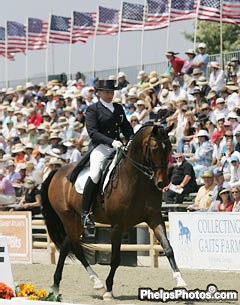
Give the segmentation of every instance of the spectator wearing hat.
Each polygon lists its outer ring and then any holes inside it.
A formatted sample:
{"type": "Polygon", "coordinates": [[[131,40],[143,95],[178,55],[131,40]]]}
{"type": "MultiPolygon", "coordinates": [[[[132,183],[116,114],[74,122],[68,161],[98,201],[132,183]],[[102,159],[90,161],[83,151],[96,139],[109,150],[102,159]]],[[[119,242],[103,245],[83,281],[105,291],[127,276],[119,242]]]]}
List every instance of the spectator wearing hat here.
{"type": "Polygon", "coordinates": [[[119,72],[118,77],[118,81],[117,85],[116,90],[121,90],[129,85],[129,83],[126,79],[126,76],[124,72],[119,72]]]}
{"type": "Polygon", "coordinates": [[[227,120],[231,125],[233,131],[237,128],[239,124],[238,120],[238,116],[237,113],[232,111],[233,112],[229,112],[227,118],[227,120]]]}
{"type": "Polygon", "coordinates": [[[185,159],[183,154],[181,153],[176,153],[175,158],[177,162],[177,166],[174,167],[171,177],[170,182],[167,186],[163,188],[164,196],[166,203],[171,204],[178,203],[182,203],[184,199],[184,196],[190,193],[190,192],[194,192],[197,191],[197,187],[195,175],[192,165],[187,161],[185,159]],[[183,192],[179,194],[171,190],[171,184],[175,185],[177,190],[179,190],[183,189],[183,192]]]}
{"type": "Polygon", "coordinates": [[[234,200],[234,206],[233,204],[232,212],[240,212],[240,186],[235,186],[231,188],[231,193],[234,200]]]}
{"type": "Polygon", "coordinates": [[[21,177],[21,175],[17,172],[15,170],[15,164],[13,160],[10,160],[6,162],[6,167],[7,171],[6,175],[7,179],[11,182],[9,183],[16,184],[20,183],[21,177]]]}
{"type": "Polygon", "coordinates": [[[230,188],[224,188],[219,192],[220,202],[217,207],[217,211],[220,212],[231,212],[233,207],[234,202],[233,201],[230,192],[230,188]]]}
{"type": "Polygon", "coordinates": [[[211,90],[211,87],[210,87],[206,78],[207,77],[202,76],[200,78],[199,76],[198,83],[199,88],[200,86],[201,91],[201,95],[206,98],[208,94],[211,90]]]}
{"type": "Polygon", "coordinates": [[[33,144],[34,145],[36,145],[38,140],[38,137],[39,135],[35,125],[34,124],[30,124],[30,126],[29,124],[27,129],[28,133],[28,138],[29,142],[33,144]]]}
{"type": "Polygon", "coordinates": [[[17,165],[25,162],[25,151],[24,151],[25,149],[23,145],[19,143],[19,144],[14,145],[13,150],[12,148],[12,153],[14,157],[14,163],[17,165]]]}
{"type": "Polygon", "coordinates": [[[28,139],[28,133],[26,132],[27,128],[24,124],[20,123],[17,123],[15,127],[17,131],[17,134],[22,144],[25,145],[29,142],[28,139]]]}
{"type": "Polygon", "coordinates": [[[178,54],[180,54],[173,51],[167,51],[165,54],[166,57],[169,63],[169,67],[171,65],[172,68],[174,72],[174,76],[178,75],[176,74],[180,72],[181,72],[183,66],[185,62],[185,60],[181,58],[175,56],[178,54]]]}
{"type": "Polygon", "coordinates": [[[12,123],[13,121],[13,125],[14,127],[17,122],[17,119],[15,115],[14,114],[14,108],[9,106],[6,108],[6,112],[7,112],[4,118],[3,123],[3,128],[4,130],[7,126],[7,123],[11,121],[12,123]]]}
{"type": "Polygon", "coordinates": [[[45,93],[45,97],[47,98],[46,108],[46,112],[49,114],[50,114],[50,110],[53,108],[55,108],[55,100],[53,99],[54,95],[54,92],[52,90],[48,90],[46,94],[45,93]]]}
{"type": "Polygon", "coordinates": [[[212,172],[208,170],[206,172],[205,170],[201,176],[201,177],[203,181],[204,185],[200,187],[197,193],[194,204],[188,206],[188,210],[193,211],[207,211],[209,208],[211,204],[211,198],[213,194],[214,186],[215,188],[214,181],[214,177],[212,172]]]}
{"type": "Polygon", "coordinates": [[[230,161],[231,159],[230,175],[230,179],[229,183],[231,187],[235,186],[236,185],[240,185],[240,166],[239,161],[240,161],[237,155],[232,155],[230,161]]]}
{"type": "Polygon", "coordinates": [[[88,133],[92,141],[93,147],[90,157],[90,174],[84,188],[82,206],[82,221],[84,228],[94,227],[94,222],[91,214],[89,214],[94,197],[96,195],[98,184],[101,174],[101,166],[105,159],[117,149],[123,145],[120,139],[120,130],[128,141],[133,134],[133,130],[125,115],[124,111],[121,105],[117,103],[112,103],[115,87],[114,81],[110,80],[100,80],[98,90],[99,101],[96,103],[88,107],[86,113],[86,125],[88,133]]]}
{"type": "Polygon", "coordinates": [[[92,87],[86,87],[82,89],[81,93],[87,107],[93,104],[95,101],[94,88],[92,87]]]}
{"type": "Polygon", "coordinates": [[[207,66],[209,61],[209,57],[207,53],[206,52],[206,44],[202,42],[198,44],[198,54],[194,57],[192,65],[193,68],[199,68],[203,74],[203,76],[206,76],[207,70],[207,66]]]}
{"type": "Polygon", "coordinates": [[[48,144],[48,134],[46,133],[44,133],[40,135],[38,139],[38,147],[39,151],[46,151],[50,148],[48,144]]]}
{"type": "Polygon", "coordinates": [[[48,176],[53,170],[57,170],[61,168],[64,164],[62,160],[56,157],[49,157],[49,160],[46,160],[46,166],[44,167],[43,174],[43,181],[45,181],[45,180],[48,176]]]}
{"type": "Polygon", "coordinates": [[[12,138],[17,136],[17,131],[14,126],[14,122],[11,120],[10,120],[6,122],[6,126],[3,129],[3,135],[6,139],[7,138],[11,137],[12,138]]]}
{"type": "Polygon", "coordinates": [[[72,125],[75,121],[74,111],[73,107],[68,106],[63,109],[64,113],[64,117],[65,116],[67,120],[69,125],[72,125]]]}
{"type": "MultiPolygon", "coordinates": [[[[230,180],[231,172],[231,157],[235,155],[236,156],[237,156],[240,161],[240,153],[236,151],[234,151],[234,145],[233,138],[227,138],[226,141],[226,151],[227,152],[222,152],[222,156],[220,160],[220,164],[218,165],[221,165],[225,176],[225,178],[228,182],[230,180]]],[[[223,151],[223,149],[221,150],[223,151]]]]}
{"type": "Polygon", "coordinates": [[[34,147],[32,143],[27,143],[29,144],[25,145],[24,149],[25,153],[25,160],[26,162],[30,161],[31,162],[35,162],[35,158],[33,157],[32,153],[34,149],[34,147]]]}
{"type": "Polygon", "coordinates": [[[197,83],[202,74],[202,71],[198,68],[194,68],[192,74],[192,78],[195,79],[196,83],[197,83]]]}
{"type": "Polygon", "coordinates": [[[145,71],[141,70],[143,71],[139,71],[137,78],[138,80],[137,86],[138,88],[142,88],[146,85],[148,78],[148,77],[145,71]]]}
{"type": "Polygon", "coordinates": [[[24,102],[25,94],[24,96],[25,91],[24,87],[22,85],[18,85],[17,87],[16,85],[16,91],[15,89],[17,97],[15,104],[15,105],[20,106],[22,106],[24,102]]]}
{"type": "Polygon", "coordinates": [[[63,142],[63,144],[67,149],[66,156],[66,160],[70,163],[78,162],[80,161],[82,157],[80,152],[76,147],[74,139],[70,139],[72,140],[70,141],[63,142]]]}
{"type": "Polygon", "coordinates": [[[13,209],[16,211],[31,211],[33,216],[41,213],[41,199],[40,190],[37,188],[35,179],[34,178],[28,177],[25,180],[24,187],[25,191],[24,192],[23,198],[19,203],[19,205],[15,208],[13,209]]]}
{"type": "Polygon", "coordinates": [[[130,123],[134,131],[135,134],[142,126],[139,121],[137,117],[138,116],[132,115],[130,119],[130,123]]]}
{"type": "Polygon", "coordinates": [[[231,77],[234,72],[236,75],[240,72],[240,70],[239,59],[236,57],[232,57],[230,61],[231,67],[231,77]]]}
{"type": "Polygon", "coordinates": [[[234,85],[227,85],[225,86],[227,93],[227,95],[226,100],[225,98],[228,108],[229,111],[235,111],[235,109],[237,109],[239,105],[239,95],[238,93],[239,87],[234,85]]]}
{"type": "Polygon", "coordinates": [[[191,158],[191,161],[195,162],[194,169],[197,178],[201,177],[201,173],[211,166],[212,159],[213,147],[212,143],[209,140],[210,136],[206,130],[200,130],[197,135],[199,145],[197,149],[196,150],[194,157],[191,158]]]}
{"type": "Polygon", "coordinates": [[[16,198],[15,191],[12,185],[12,184],[7,177],[5,177],[3,170],[4,169],[0,169],[0,200],[1,204],[12,204],[16,202],[16,198]]]}
{"type": "Polygon", "coordinates": [[[44,167],[43,165],[41,169],[39,169],[37,168],[37,164],[36,164],[32,162],[28,161],[27,163],[26,161],[26,177],[30,177],[34,179],[37,185],[41,184],[42,182],[42,172],[44,167]]]}
{"type": "Polygon", "coordinates": [[[209,66],[210,66],[211,71],[209,81],[209,86],[210,86],[212,90],[216,91],[217,93],[221,91],[222,88],[225,84],[225,75],[223,70],[221,68],[220,70],[220,65],[219,63],[214,61],[215,62],[211,62],[209,66]]]}
{"type": "Polygon", "coordinates": [[[53,124],[58,122],[58,114],[56,108],[51,108],[49,113],[50,119],[49,121],[50,125],[54,125],[53,124]]]}
{"type": "Polygon", "coordinates": [[[141,125],[142,125],[147,122],[148,122],[150,118],[149,117],[149,112],[146,108],[146,104],[144,100],[138,100],[136,104],[135,103],[136,109],[135,115],[137,116],[137,117],[141,125]]]}
{"type": "Polygon", "coordinates": [[[196,55],[195,51],[191,49],[190,49],[185,52],[186,56],[187,54],[188,60],[186,60],[181,70],[182,73],[187,74],[192,74],[193,70],[192,66],[193,60],[196,55]]]}
{"type": "Polygon", "coordinates": [[[216,106],[213,112],[213,122],[215,123],[221,119],[224,118],[225,121],[225,117],[226,119],[229,112],[228,108],[226,106],[225,100],[221,97],[216,99],[216,106]]]}
{"type": "Polygon", "coordinates": [[[187,145],[188,151],[186,152],[190,152],[192,150],[190,147],[190,143],[193,139],[195,134],[196,129],[195,126],[195,117],[193,112],[192,111],[188,111],[185,113],[186,119],[186,123],[184,127],[183,134],[184,136],[178,140],[177,151],[183,153],[184,151],[184,147],[186,147],[187,145]]]}
{"type": "Polygon", "coordinates": [[[229,183],[225,181],[223,173],[223,171],[219,169],[216,169],[214,173],[215,186],[213,190],[213,194],[211,198],[212,202],[210,207],[209,207],[208,211],[213,212],[217,212],[217,206],[219,205],[220,201],[219,192],[224,188],[229,189],[230,187],[229,183]]]}
{"type": "Polygon", "coordinates": [[[159,96],[160,106],[155,108],[156,112],[157,111],[155,119],[155,122],[159,122],[164,126],[166,127],[167,126],[167,122],[166,120],[167,118],[172,116],[174,112],[175,111],[170,111],[168,107],[169,106],[170,98],[170,93],[168,89],[162,89],[159,96]]]}
{"type": "Polygon", "coordinates": [[[175,81],[173,81],[172,84],[172,89],[173,89],[171,93],[170,98],[171,101],[175,101],[175,102],[182,99],[183,100],[189,101],[188,100],[188,99],[186,91],[182,88],[180,88],[180,86],[179,82],[175,81]]]}

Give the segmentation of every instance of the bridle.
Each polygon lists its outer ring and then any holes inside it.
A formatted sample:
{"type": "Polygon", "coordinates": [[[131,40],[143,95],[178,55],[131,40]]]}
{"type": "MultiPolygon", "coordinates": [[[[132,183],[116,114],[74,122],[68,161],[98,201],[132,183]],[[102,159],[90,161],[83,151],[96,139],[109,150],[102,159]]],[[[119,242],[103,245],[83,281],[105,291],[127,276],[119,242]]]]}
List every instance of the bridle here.
{"type": "Polygon", "coordinates": [[[163,161],[158,164],[155,164],[152,159],[151,152],[151,147],[150,143],[152,139],[159,143],[158,146],[159,148],[159,145],[166,145],[165,143],[169,144],[170,142],[169,138],[164,139],[160,141],[155,138],[152,133],[153,129],[148,137],[145,153],[145,157],[146,165],[138,162],[129,157],[124,149],[123,148],[122,153],[124,156],[129,162],[131,164],[138,170],[146,176],[151,180],[154,179],[156,169],[167,169],[168,165],[168,162],[163,162],[163,161]]]}

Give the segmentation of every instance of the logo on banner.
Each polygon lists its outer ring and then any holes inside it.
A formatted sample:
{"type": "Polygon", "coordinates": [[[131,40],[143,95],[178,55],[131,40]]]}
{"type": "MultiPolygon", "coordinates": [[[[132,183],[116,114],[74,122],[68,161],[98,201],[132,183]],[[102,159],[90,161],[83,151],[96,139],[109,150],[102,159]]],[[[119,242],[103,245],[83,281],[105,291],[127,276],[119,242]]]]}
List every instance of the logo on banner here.
{"type": "Polygon", "coordinates": [[[183,245],[183,243],[187,243],[191,241],[191,233],[190,229],[186,226],[184,226],[181,220],[178,221],[179,231],[179,238],[182,243],[183,245]]]}

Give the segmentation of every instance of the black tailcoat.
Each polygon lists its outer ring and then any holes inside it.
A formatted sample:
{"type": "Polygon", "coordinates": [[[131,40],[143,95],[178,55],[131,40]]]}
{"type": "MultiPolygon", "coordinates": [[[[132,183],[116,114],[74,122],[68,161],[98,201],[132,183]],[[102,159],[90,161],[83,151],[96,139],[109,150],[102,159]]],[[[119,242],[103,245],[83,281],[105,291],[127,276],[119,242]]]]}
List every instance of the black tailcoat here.
{"type": "Polygon", "coordinates": [[[93,148],[100,144],[104,144],[108,145],[112,147],[113,140],[120,140],[120,132],[129,140],[133,133],[133,129],[130,124],[126,117],[123,109],[121,105],[117,103],[113,103],[114,108],[114,112],[112,112],[99,101],[97,103],[90,105],[87,109],[85,117],[86,119],[86,127],[89,135],[92,141],[93,148]]]}

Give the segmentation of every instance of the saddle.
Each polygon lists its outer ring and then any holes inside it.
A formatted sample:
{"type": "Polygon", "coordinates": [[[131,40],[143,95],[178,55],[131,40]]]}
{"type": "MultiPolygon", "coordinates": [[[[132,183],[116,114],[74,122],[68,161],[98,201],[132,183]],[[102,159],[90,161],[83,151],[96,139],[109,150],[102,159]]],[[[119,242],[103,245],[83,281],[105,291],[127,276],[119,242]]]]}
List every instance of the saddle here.
{"type": "MultiPolygon", "coordinates": [[[[112,177],[114,177],[114,174],[117,166],[123,158],[123,155],[121,149],[116,152],[118,153],[114,152],[103,162],[101,170],[101,176],[100,180],[98,184],[98,192],[96,193],[103,195],[105,189],[112,177]]],[[[83,194],[83,191],[85,183],[89,175],[88,159],[81,163],[81,161],[79,162],[73,170],[68,176],[67,178],[75,185],[75,188],[78,193],[83,194]],[[72,182],[71,177],[74,177],[75,182],[72,182]],[[84,162],[84,167],[83,165],[84,162]],[[76,175],[76,180],[75,178],[76,175]]]]}

